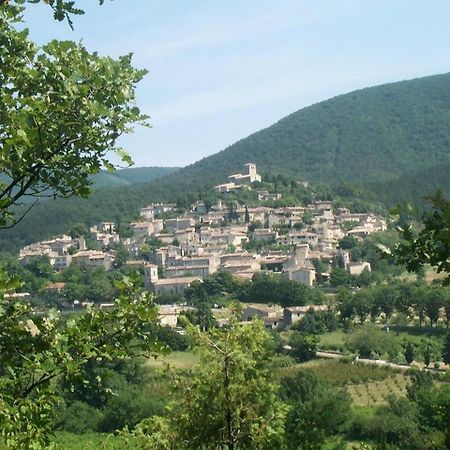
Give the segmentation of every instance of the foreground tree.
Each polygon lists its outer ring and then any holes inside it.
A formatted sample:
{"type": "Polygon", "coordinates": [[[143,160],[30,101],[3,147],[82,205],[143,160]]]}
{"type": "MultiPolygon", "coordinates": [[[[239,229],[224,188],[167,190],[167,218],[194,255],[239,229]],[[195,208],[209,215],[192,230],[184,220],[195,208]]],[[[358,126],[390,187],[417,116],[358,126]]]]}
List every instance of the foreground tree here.
{"type": "Polygon", "coordinates": [[[401,236],[404,240],[396,246],[392,253],[398,263],[404,264],[409,271],[418,272],[427,264],[435,268],[439,273],[442,272],[449,274],[444,281],[444,284],[450,284],[450,203],[442,194],[438,189],[434,197],[430,198],[432,208],[422,218],[421,229],[416,233],[412,226],[408,224],[400,228],[401,236]]]}
{"type": "MultiPolygon", "coordinates": [[[[108,155],[113,151],[128,165],[131,161],[129,156],[115,144],[121,134],[131,131],[133,124],[145,124],[146,118],[135,104],[135,85],[146,72],[132,68],[130,55],[115,60],[88,52],[81,44],[53,41],[40,48],[28,39],[28,32],[17,30],[24,4],[42,2],[38,0],[0,0],[0,228],[10,227],[17,223],[40,197],[88,196],[90,189],[89,176],[105,168],[114,169],[108,155]],[[16,216],[17,206],[26,201],[27,205],[16,216]]],[[[9,448],[36,449],[49,447],[55,407],[60,399],[55,380],[62,379],[69,383],[74,379],[85,380],[83,369],[88,362],[132,357],[137,352],[156,352],[161,349],[150,335],[148,325],[155,322],[156,314],[150,295],[135,289],[133,280],[125,278],[118,286],[120,294],[116,300],[116,310],[108,312],[92,310],[67,320],[55,312],[37,316],[31,306],[10,295],[21,283],[0,269],[0,442],[9,448]]],[[[70,20],[70,15],[83,13],[73,1],[55,0],[41,0],[53,10],[55,20],[70,20]]]]}
{"type": "Polygon", "coordinates": [[[328,385],[310,370],[306,369],[298,372],[292,376],[282,379],[282,394],[284,398],[291,406],[286,422],[286,444],[289,449],[318,450],[322,449],[328,437],[343,431],[351,416],[351,400],[347,393],[328,385]]]}
{"type": "Polygon", "coordinates": [[[189,375],[178,377],[175,382],[176,398],[169,406],[165,417],[154,417],[146,421],[136,430],[136,434],[144,437],[149,449],[214,449],[225,448],[229,450],[242,449],[265,449],[280,448],[283,431],[283,423],[288,408],[278,399],[278,387],[273,381],[267,365],[271,353],[269,349],[271,338],[260,321],[253,321],[249,324],[243,325],[233,319],[227,328],[211,330],[207,333],[202,333],[197,329],[192,329],[191,333],[197,342],[200,355],[200,362],[189,375]]]}
{"type": "Polygon", "coordinates": [[[27,31],[19,31],[14,27],[21,18],[16,10],[0,5],[0,171],[2,175],[0,186],[0,227],[9,227],[15,224],[40,197],[68,197],[73,195],[86,196],[90,193],[90,175],[98,172],[103,168],[114,169],[107,155],[114,151],[126,164],[132,163],[129,157],[116,143],[118,137],[132,130],[132,124],[145,124],[146,118],[135,104],[135,86],[147,71],[133,69],[131,65],[131,55],[121,57],[117,60],[88,52],[82,45],[67,41],[62,42],[54,41],[40,48],[28,40],[27,31]],[[13,208],[22,202],[28,196],[27,207],[18,218],[13,216],[13,208]]]}
{"type": "MultiPolygon", "coordinates": [[[[54,310],[41,317],[34,316],[31,306],[13,298],[0,296],[0,402],[2,406],[0,413],[0,435],[10,448],[32,449],[47,448],[51,439],[56,407],[60,399],[56,380],[60,379],[68,383],[85,381],[84,368],[90,361],[109,361],[113,359],[128,359],[137,354],[162,352],[164,348],[151,337],[150,326],[156,321],[157,313],[149,293],[136,290],[132,279],[126,278],[117,284],[120,294],[115,301],[116,308],[112,311],[94,310],[66,319],[54,310]]],[[[5,278],[4,273],[0,291],[4,292],[13,289],[18,285],[16,280],[5,278]]]]}

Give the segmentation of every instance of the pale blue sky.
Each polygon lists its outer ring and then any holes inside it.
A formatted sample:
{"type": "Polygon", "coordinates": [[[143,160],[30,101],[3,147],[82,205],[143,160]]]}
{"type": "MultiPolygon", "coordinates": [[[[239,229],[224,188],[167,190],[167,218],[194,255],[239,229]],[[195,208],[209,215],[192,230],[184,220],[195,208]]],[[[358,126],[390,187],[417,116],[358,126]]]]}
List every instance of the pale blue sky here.
{"type": "Polygon", "coordinates": [[[161,165],[165,166],[186,165],[213,153],[303,107],[352,90],[373,85],[450,71],[450,0],[296,0],[114,0],[99,8],[94,0],[80,0],[79,4],[88,12],[84,17],[74,17],[75,31],[71,31],[67,24],[54,22],[49,11],[42,7],[30,6],[27,15],[32,38],[42,44],[52,38],[82,40],[89,49],[115,56],[133,51],[135,66],[149,69],[149,73],[138,87],[138,103],[142,110],[151,116],[152,129],[137,129],[133,135],[123,138],[122,144],[131,154],[137,166],[161,165]]]}

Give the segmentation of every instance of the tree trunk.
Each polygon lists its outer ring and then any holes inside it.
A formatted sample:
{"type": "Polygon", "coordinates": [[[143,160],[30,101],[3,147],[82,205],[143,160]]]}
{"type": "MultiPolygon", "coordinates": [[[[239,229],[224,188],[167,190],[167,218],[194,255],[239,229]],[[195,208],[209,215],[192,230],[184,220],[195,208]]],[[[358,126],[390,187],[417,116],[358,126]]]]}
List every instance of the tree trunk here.
{"type": "Polygon", "coordinates": [[[230,389],[229,370],[229,355],[225,353],[224,362],[224,381],[226,404],[226,420],[227,440],[227,444],[228,450],[235,450],[232,426],[232,415],[230,402],[231,402],[230,396],[230,392],[229,387],[230,389]]]}

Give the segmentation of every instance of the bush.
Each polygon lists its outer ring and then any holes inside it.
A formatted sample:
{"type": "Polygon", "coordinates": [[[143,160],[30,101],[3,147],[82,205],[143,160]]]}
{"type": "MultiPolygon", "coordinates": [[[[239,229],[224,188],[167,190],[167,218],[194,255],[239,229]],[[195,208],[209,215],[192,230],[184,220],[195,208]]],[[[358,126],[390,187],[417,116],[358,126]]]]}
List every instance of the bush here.
{"type": "Polygon", "coordinates": [[[98,431],[99,424],[103,417],[103,415],[101,411],[80,401],[74,401],[67,404],[64,403],[58,407],[57,421],[55,428],[59,430],[63,430],[78,434],[84,434],[88,432],[98,431]]]}
{"type": "Polygon", "coordinates": [[[356,352],[363,358],[379,358],[382,354],[387,354],[389,358],[393,358],[401,352],[401,347],[398,341],[390,334],[381,330],[376,326],[370,323],[366,323],[356,331],[347,336],[346,341],[346,345],[349,350],[356,352]]]}

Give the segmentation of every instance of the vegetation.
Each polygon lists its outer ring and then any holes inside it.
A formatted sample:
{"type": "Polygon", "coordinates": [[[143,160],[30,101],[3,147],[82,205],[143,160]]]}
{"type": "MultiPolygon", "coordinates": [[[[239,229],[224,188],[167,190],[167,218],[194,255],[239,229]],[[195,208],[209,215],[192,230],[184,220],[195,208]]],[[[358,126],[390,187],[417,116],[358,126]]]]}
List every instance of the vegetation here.
{"type": "Polygon", "coordinates": [[[176,172],[179,168],[163,167],[141,167],[133,168],[134,167],[118,170],[111,173],[106,171],[102,171],[92,177],[95,189],[104,188],[109,188],[130,186],[141,183],[147,183],[153,180],[170,174],[176,172]]]}
{"type": "Polygon", "coordinates": [[[0,187],[0,198],[1,206],[0,227],[7,227],[16,223],[28,210],[28,206],[19,218],[14,217],[14,207],[28,197],[34,199],[32,205],[41,197],[69,197],[75,195],[85,197],[90,193],[90,183],[88,176],[99,172],[101,167],[114,168],[108,158],[108,152],[115,152],[125,163],[131,163],[130,156],[116,145],[116,140],[121,134],[131,131],[133,124],[146,124],[146,118],[135,104],[134,87],[147,72],[131,67],[131,55],[121,57],[117,60],[89,53],[82,45],[67,41],[59,42],[55,40],[40,48],[28,40],[27,31],[18,31],[15,26],[20,19],[16,9],[4,5],[0,7],[0,57],[2,64],[0,75],[0,142],[2,158],[0,168],[3,177],[0,187]]]}
{"type": "MultiPolygon", "coordinates": [[[[425,78],[371,88],[344,95],[301,110],[281,120],[274,125],[242,140],[219,153],[153,182],[136,184],[126,189],[99,189],[89,200],[73,199],[46,202],[21,223],[13,233],[5,231],[0,233],[1,248],[12,250],[25,243],[39,240],[52,233],[61,233],[79,220],[91,225],[99,220],[126,221],[133,217],[138,209],[153,201],[174,201],[182,208],[199,199],[210,205],[215,198],[210,189],[250,160],[255,161],[263,172],[264,176],[261,188],[268,182],[274,190],[283,193],[282,200],[266,203],[270,206],[308,202],[315,198],[332,199],[339,205],[349,205],[356,211],[376,205],[392,206],[399,201],[413,201],[424,204],[421,197],[439,187],[448,189],[448,157],[446,136],[448,131],[447,109],[449,74],[425,78]],[[312,182],[317,186],[312,190],[305,189],[298,181],[298,177],[312,182]],[[385,165],[387,158],[392,164],[385,165]]],[[[242,202],[251,206],[256,197],[254,190],[240,194],[242,202]]]]}
{"type": "Polygon", "coordinates": [[[174,386],[176,390],[175,399],[168,405],[166,415],[162,417],[153,417],[139,426],[134,433],[146,440],[148,449],[211,449],[223,447],[229,449],[267,449],[279,447],[283,436],[283,425],[287,407],[278,399],[276,385],[271,379],[271,372],[266,368],[270,352],[269,348],[270,336],[265,330],[261,322],[255,321],[248,325],[242,325],[233,320],[228,328],[222,329],[215,329],[206,334],[192,330],[200,352],[200,364],[195,367],[188,376],[177,377],[174,386]]]}

